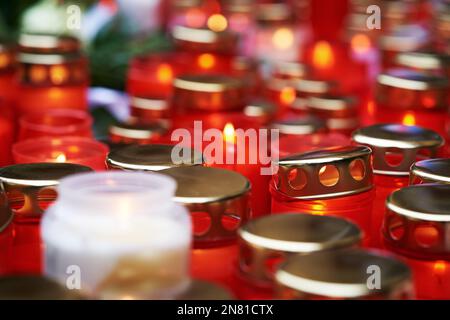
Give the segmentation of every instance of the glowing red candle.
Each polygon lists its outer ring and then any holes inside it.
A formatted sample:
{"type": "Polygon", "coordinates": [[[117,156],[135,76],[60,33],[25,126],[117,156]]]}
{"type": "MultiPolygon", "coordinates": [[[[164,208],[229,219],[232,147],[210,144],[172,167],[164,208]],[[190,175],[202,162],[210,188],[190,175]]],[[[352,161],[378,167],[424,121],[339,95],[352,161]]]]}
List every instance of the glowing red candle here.
{"type": "Polygon", "coordinates": [[[375,117],[376,121],[384,123],[388,122],[393,123],[400,123],[406,125],[416,125],[433,130],[442,135],[446,135],[446,122],[448,118],[449,84],[447,79],[443,76],[420,73],[409,70],[401,69],[392,69],[380,75],[378,79],[378,85],[376,95],[376,107],[375,117]]]}
{"type": "Polygon", "coordinates": [[[105,161],[108,151],[108,147],[102,143],[92,139],[83,137],[64,137],[60,138],[42,137],[43,138],[31,139],[19,142],[13,145],[13,156],[16,164],[43,162],[64,163],[72,163],[87,166],[95,170],[105,170],[105,161]]]}
{"type": "Polygon", "coordinates": [[[81,165],[57,163],[53,164],[49,163],[36,163],[32,164],[24,164],[8,166],[0,169],[0,184],[8,199],[8,203],[14,214],[13,226],[14,232],[12,254],[9,258],[11,263],[11,272],[15,273],[36,274],[40,273],[42,265],[41,259],[42,253],[42,245],[40,237],[40,224],[42,213],[56,199],[56,193],[54,188],[58,183],[59,179],[68,175],[90,171],[91,169],[81,165]]]}
{"type": "Polygon", "coordinates": [[[357,143],[369,146],[372,150],[373,161],[374,183],[376,187],[376,194],[371,224],[371,238],[373,247],[379,247],[381,244],[381,227],[385,210],[385,202],[389,194],[398,189],[408,185],[408,180],[409,170],[412,164],[418,160],[435,157],[439,148],[443,143],[443,139],[435,132],[415,126],[408,126],[393,124],[383,124],[362,128],[354,132],[353,136],[353,140],[357,143]]]}
{"type": "Polygon", "coordinates": [[[372,178],[372,169],[370,163],[371,152],[369,148],[360,146],[345,146],[341,147],[332,147],[286,157],[278,160],[278,172],[274,174],[270,189],[272,196],[272,213],[290,212],[309,213],[319,215],[330,215],[348,219],[354,222],[363,230],[366,244],[369,237],[374,193],[372,178]]]}
{"type": "Polygon", "coordinates": [[[320,300],[406,300],[414,298],[412,287],[411,271],[406,264],[385,253],[368,251],[356,248],[345,248],[343,249],[314,252],[310,254],[293,256],[281,265],[275,276],[276,280],[277,293],[276,297],[281,299],[320,300]],[[377,270],[381,270],[378,280],[386,285],[380,289],[377,285],[371,285],[369,277],[377,270]]]}
{"type": "Polygon", "coordinates": [[[49,35],[23,34],[19,40],[20,52],[18,57],[20,70],[18,85],[21,95],[17,102],[18,109],[21,114],[56,108],[66,108],[86,110],[87,106],[88,70],[87,64],[87,60],[82,54],[80,50],[80,44],[77,39],[69,37],[60,37],[49,35]]]}
{"type": "Polygon", "coordinates": [[[92,130],[91,128],[93,120],[89,113],[83,110],[67,109],[52,109],[44,112],[24,114],[19,121],[19,140],[23,140],[49,136],[58,137],[67,136],[92,137],[92,130]]]}
{"type": "Polygon", "coordinates": [[[450,221],[450,186],[435,184],[422,184],[403,188],[392,193],[387,201],[387,207],[383,227],[384,243],[388,249],[396,253],[403,258],[413,271],[416,294],[419,299],[450,299],[450,266],[447,229],[450,221]]]}
{"type": "Polygon", "coordinates": [[[244,176],[228,170],[198,166],[192,167],[180,167],[159,171],[172,177],[177,181],[177,189],[175,197],[175,201],[185,206],[190,211],[193,223],[193,247],[191,257],[191,273],[194,278],[210,281],[219,282],[226,285],[230,283],[233,272],[234,262],[237,256],[237,229],[248,221],[251,215],[249,201],[250,183],[244,176]]]}
{"type": "Polygon", "coordinates": [[[332,217],[317,216],[306,214],[302,215],[287,213],[285,214],[254,219],[239,229],[239,253],[235,278],[232,287],[239,299],[274,299],[274,277],[278,266],[291,256],[298,254],[308,254],[314,252],[354,246],[358,245],[363,235],[357,226],[345,220],[332,217]]]}

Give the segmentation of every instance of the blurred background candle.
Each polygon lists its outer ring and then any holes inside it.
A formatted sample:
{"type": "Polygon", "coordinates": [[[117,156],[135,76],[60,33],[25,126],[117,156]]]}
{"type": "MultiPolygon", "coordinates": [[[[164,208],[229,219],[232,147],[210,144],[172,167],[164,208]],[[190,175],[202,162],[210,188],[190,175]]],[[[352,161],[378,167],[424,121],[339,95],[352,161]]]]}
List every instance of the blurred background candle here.
{"type": "Polygon", "coordinates": [[[437,157],[438,148],[443,144],[443,139],[436,132],[416,126],[409,126],[393,124],[381,124],[362,128],[355,131],[353,135],[353,140],[357,143],[369,146],[372,150],[373,163],[374,183],[376,189],[376,193],[371,224],[371,245],[375,247],[381,247],[381,229],[385,207],[386,198],[394,191],[408,185],[408,176],[411,165],[418,160],[437,157]]]}
{"type": "Polygon", "coordinates": [[[325,217],[306,214],[302,215],[288,213],[281,215],[264,217],[250,221],[239,229],[239,254],[237,263],[236,278],[233,287],[238,299],[274,299],[274,276],[278,266],[289,257],[296,254],[307,254],[318,251],[357,246],[362,238],[361,232],[357,226],[345,220],[332,217],[325,217]]]}
{"type": "Polygon", "coordinates": [[[450,185],[422,184],[403,188],[392,193],[387,200],[387,208],[384,220],[383,229],[384,243],[386,248],[396,253],[411,267],[414,277],[415,291],[419,299],[450,299],[450,270],[449,251],[446,231],[450,220],[450,185]]]}
{"type": "Polygon", "coordinates": [[[79,175],[63,179],[58,188],[58,199],[52,207],[45,212],[42,223],[42,235],[45,245],[45,274],[63,284],[66,284],[67,268],[76,264],[81,270],[81,287],[84,293],[92,298],[117,299],[171,299],[189,287],[188,258],[191,236],[191,225],[188,214],[184,208],[174,203],[172,199],[176,186],[175,182],[168,177],[154,173],[104,172],[79,175]]]}
{"type": "Polygon", "coordinates": [[[371,152],[369,148],[360,146],[344,146],[340,147],[334,147],[293,155],[278,160],[278,171],[274,174],[270,187],[272,198],[272,213],[294,212],[336,216],[347,219],[357,224],[364,232],[365,244],[368,244],[374,194],[370,158],[371,152]]]}
{"type": "Polygon", "coordinates": [[[13,154],[15,163],[19,164],[26,163],[47,162],[72,163],[84,165],[96,170],[105,170],[105,161],[108,151],[108,147],[104,144],[90,138],[82,137],[64,137],[60,138],[46,137],[33,139],[17,142],[13,147],[13,154]]]}
{"type": "Polygon", "coordinates": [[[22,116],[19,120],[19,135],[18,140],[24,140],[42,137],[46,137],[50,136],[55,137],[67,136],[92,137],[92,129],[93,119],[87,111],[72,109],[51,109],[43,112],[29,113],[22,116]]]}
{"type": "Polygon", "coordinates": [[[40,234],[40,224],[43,211],[51,205],[56,197],[55,187],[59,182],[60,179],[68,175],[91,171],[88,167],[73,164],[51,163],[37,163],[33,164],[24,164],[8,166],[0,169],[0,181],[1,187],[7,198],[7,203],[14,213],[14,217],[12,225],[14,234],[12,241],[11,253],[9,259],[10,268],[9,272],[17,274],[39,274],[41,271],[42,244],[40,234]]]}
{"type": "Polygon", "coordinates": [[[87,110],[87,102],[88,72],[87,60],[81,52],[80,43],[76,38],[41,34],[21,34],[19,41],[19,52],[18,56],[19,66],[18,85],[21,95],[17,102],[18,113],[22,114],[41,111],[54,108],[66,108],[87,110]]]}
{"type": "Polygon", "coordinates": [[[160,172],[166,174],[175,179],[178,185],[174,200],[183,205],[190,211],[193,227],[193,248],[191,254],[191,273],[194,278],[221,283],[226,286],[230,284],[234,269],[234,264],[237,254],[237,231],[240,226],[245,224],[251,217],[250,201],[250,183],[245,177],[238,173],[228,170],[198,166],[171,168],[160,172]]]}

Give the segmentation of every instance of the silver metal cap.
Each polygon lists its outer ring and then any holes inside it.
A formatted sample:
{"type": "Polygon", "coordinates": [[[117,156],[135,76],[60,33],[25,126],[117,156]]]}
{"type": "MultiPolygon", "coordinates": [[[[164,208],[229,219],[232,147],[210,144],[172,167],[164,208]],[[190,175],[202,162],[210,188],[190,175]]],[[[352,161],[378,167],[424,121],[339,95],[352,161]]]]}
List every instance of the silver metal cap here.
{"type": "Polygon", "coordinates": [[[411,168],[410,175],[410,184],[425,183],[437,183],[450,184],[450,158],[440,158],[438,159],[431,159],[419,161],[413,164],[411,168]]]}

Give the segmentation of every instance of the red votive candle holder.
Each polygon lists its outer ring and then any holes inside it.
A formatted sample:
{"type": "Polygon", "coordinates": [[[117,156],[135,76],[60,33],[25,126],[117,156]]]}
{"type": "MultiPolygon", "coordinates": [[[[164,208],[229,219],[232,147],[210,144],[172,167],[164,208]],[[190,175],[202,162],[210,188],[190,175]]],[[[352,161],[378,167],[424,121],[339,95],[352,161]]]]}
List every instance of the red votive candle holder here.
{"type": "Polygon", "coordinates": [[[386,253],[373,251],[368,251],[357,248],[342,248],[344,249],[320,251],[304,255],[296,255],[288,258],[286,262],[281,264],[275,276],[276,280],[276,297],[280,299],[319,300],[409,300],[414,298],[414,294],[411,276],[411,271],[405,263],[386,253]],[[368,275],[373,266],[381,270],[379,281],[385,285],[381,287],[369,285],[368,275]]]}
{"type": "Polygon", "coordinates": [[[375,118],[377,122],[383,123],[387,122],[408,125],[417,125],[435,131],[444,136],[446,133],[446,123],[448,119],[449,87],[448,81],[444,76],[421,73],[405,69],[391,69],[379,76],[376,97],[376,101],[375,118]]]}
{"type": "Polygon", "coordinates": [[[380,124],[359,129],[353,133],[353,140],[357,143],[369,146],[372,150],[374,179],[376,190],[371,226],[371,245],[375,247],[381,247],[381,229],[385,207],[386,198],[394,191],[408,185],[410,168],[413,163],[419,160],[436,157],[439,148],[443,143],[443,139],[436,132],[416,126],[409,126],[394,124],[380,124]]]}
{"type": "Polygon", "coordinates": [[[249,200],[250,182],[242,175],[232,171],[222,169],[199,166],[190,167],[180,167],[164,170],[159,172],[168,175],[175,179],[177,183],[177,189],[174,200],[183,205],[190,211],[193,224],[193,247],[191,257],[191,273],[194,278],[221,283],[228,287],[232,279],[234,262],[237,256],[237,229],[251,218],[251,212],[249,200]]]}
{"type": "Polygon", "coordinates": [[[42,270],[42,263],[41,259],[43,246],[41,241],[40,232],[40,223],[43,212],[52,204],[56,197],[55,187],[60,179],[66,176],[73,174],[91,171],[88,167],[74,164],[52,163],[35,163],[31,164],[23,164],[8,166],[0,169],[0,184],[7,197],[7,203],[12,210],[14,215],[13,222],[13,236],[11,252],[9,259],[10,265],[8,270],[10,273],[33,274],[39,274],[42,270]]]}
{"type": "Polygon", "coordinates": [[[6,275],[11,272],[12,260],[13,229],[12,221],[13,217],[13,213],[9,206],[6,198],[6,194],[2,191],[0,194],[0,276],[6,275]]]}
{"type": "Polygon", "coordinates": [[[362,238],[361,232],[357,226],[343,219],[315,215],[286,213],[286,214],[263,217],[251,221],[239,229],[239,253],[236,272],[232,288],[238,299],[274,299],[274,277],[278,266],[291,256],[298,254],[309,254],[313,252],[340,248],[357,246],[362,238]]]}
{"type": "Polygon", "coordinates": [[[19,40],[19,53],[18,57],[19,65],[18,88],[21,95],[17,102],[18,112],[22,114],[56,108],[65,108],[87,110],[88,64],[86,57],[81,53],[80,42],[73,37],[36,34],[23,34],[19,40]]]}
{"type": "Polygon", "coordinates": [[[42,137],[56,137],[67,136],[92,137],[92,127],[93,119],[87,111],[72,109],[51,109],[38,113],[29,113],[22,116],[19,121],[19,135],[18,140],[24,140],[42,137]]]}
{"type": "Polygon", "coordinates": [[[403,188],[392,193],[387,200],[387,207],[383,226],[384,246],[397,254],[412,268],[417,298],[422,299],[450,299],[450,252],[447,232],[450,219],[450,186],[438,184],[422,184],[403,188]]]}
{"type": "Polygon", "coordinates": [[[31,139],[19,142],[13,145],[13,155],[15,163],[18,164],[43,162],[64,163],[71,163],[83,165],[91,168],[95,170],[106,170],[105,161],[108,151],[108,147],[104,144],[90,138],[82,137],[64,137],[60,138],[42,137],[43,138],[31,139]]]}
{"type": "Polygon", "coordinates": [[[270,187],[272,198],[272,213],[294,212],[336,216],[347,219],[357,224],[364,233],[365,244],[368,244],[372,211],[373,201],[375,195],[372,178],[372,170],[370,160],[371,151],[368,147],[360,146],[343,146],[341,147],[332,147],[281,158],[278,162],[278,171],[274,174],[270,187]]]}

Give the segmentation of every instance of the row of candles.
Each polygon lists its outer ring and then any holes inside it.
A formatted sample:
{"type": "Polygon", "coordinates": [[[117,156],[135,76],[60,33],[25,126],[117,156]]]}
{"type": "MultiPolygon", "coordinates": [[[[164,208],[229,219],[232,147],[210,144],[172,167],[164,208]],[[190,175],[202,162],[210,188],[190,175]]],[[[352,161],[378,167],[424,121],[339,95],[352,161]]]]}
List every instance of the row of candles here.
{"type": "MultiPolygon", "coordinates": [[[[198,283],[190,278],[212,281],[228,288],[238,298],[440,298],[449,298],[447,251],[444,231],[446,227],[449,161],[445,159],[423,160],[428,158],[445,157],[448,153],[445,144],[448,98],[448,59],[443,55],[428,53],[403,53],[394,57],[402,69],[384,71],[378,78],[376,100],[371,99],[366,65],[351,56],[356,46],[319,41],[305,47],[303,62],[272,63],[268,78],[261,75],[258,63],[249,58],[235,55],[238,39],[229,32],[175,25],[172,30],[176,51],[142,56],[132,59],[127,79],[131,113],[130,121],[110,127],[109,147],[91,137],[92,120],[86,111],[87,70],[85,61],[74,38],[23,34],[19,41],[18,64],[10,64],[0,76],[9,77],[8,84],[16,83],[2,95],[6,101],[14,100],[16,91],[24,92],[14,104],[20,118],[18,140],[13,146],[13,114],[5,115],[1,144],[7,155],[11,149],[15,164],[0,169],[2,194],[0,271],[4,274],[41,273],[43,263],[46,275],[64,284],[69,266],[77,266],[82,270],[83,294],[98,298],[170,298],[182,296],[198,283]],[[206,147],[187,143],[193,162],[180,166],[172,162],[171,133],[182,127],[195,136],[199,119],[203,129],[222,129],[226,155],[236,153],[236,129],[271,127],[279,130],[278,148],[256,151],[279,156],[278,171],[272,176],[260,175],[261,164],[217,164],[202,156],[206,147]],[[367,265],[377,265],[383,270],[381,282],[390,285],[377,290],[367,289],[367,265]],[[395,253],[398,258],[355,248],[383,248],[395,253]],[[423,57],[439,66],[429,71],[423,57]],[[345,281],[355,284],[352,290],[345,290],[345,281]],[[87,172],[115,170],[147,172],[87,172]],[[441,183],[430,185],[412,185],[424,182],[441,183]],[[393,124],[373,125],[379,121],[393,124]],[[325,273],[334,277],[320,279],[325,273]]],[[[4,50],[9,62],[15,61],[15,51],[4,50]]],[[[10,164],[11,158],[5,157],[2,164],[10,164]]]]}

